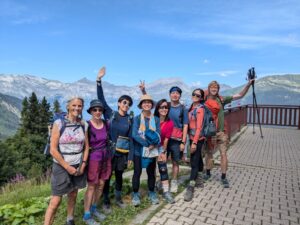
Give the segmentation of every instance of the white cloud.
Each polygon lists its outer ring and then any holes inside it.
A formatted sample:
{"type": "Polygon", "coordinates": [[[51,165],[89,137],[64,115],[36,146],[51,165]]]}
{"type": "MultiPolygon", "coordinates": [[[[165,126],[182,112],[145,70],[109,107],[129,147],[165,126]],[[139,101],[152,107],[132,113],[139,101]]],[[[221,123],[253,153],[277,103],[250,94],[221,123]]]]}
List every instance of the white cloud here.
{"type": "Polygon", "coordinates": [[[207,64],[211,62],[207,59],[204,59],[203,62],[203,64],[207,64]]]}
{"type": "Polygon", "coordinates": [[[166,4],[171,2],[166,0],[156,6],[156,13],[160,15],[159,20],[149,19],[148,21],[142,20],[134,25],[139,29],[158,35],[168,36],[176,39],[189,40],[198,40],[205,41],[209,43],[229,46],[240,49],[255,49],[270,45],[281,46],[300,47],[300,0],[290,0],[284,1],[280,0],[243,2],[243,6],[239,1],[223,1],[219,0],[213,1],[195,1],[191,0],[169,4],[166,4]],[[184,18],[184,20],[179,20],[173,18],[184,18]]]}

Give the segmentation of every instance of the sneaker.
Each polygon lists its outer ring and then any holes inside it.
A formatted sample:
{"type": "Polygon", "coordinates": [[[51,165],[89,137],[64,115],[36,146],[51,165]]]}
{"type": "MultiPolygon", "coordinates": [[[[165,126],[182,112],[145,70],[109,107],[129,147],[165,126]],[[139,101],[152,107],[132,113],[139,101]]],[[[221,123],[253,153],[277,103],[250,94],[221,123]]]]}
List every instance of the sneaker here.
{"type": "Polygon", "coordinates": [[[96,218],[97,218],[97,220],[101,221],[105,220],[106,216],[102,213],[100,212],[96,209],[95,211],[91,213],[92,216],[96,218]]]}
{"type": "Polygon", "coordinates": [[[223,185],[224,188],[229,188],[229,180],[228,182],[227,178],[223,178],[225,179],[221,179],[221,181],[223,185]]]}
{"type": "Polygon", "coordinates": [[[121,191],[115,191],[115,197],[116,205],[119,207],[123,209],[126,208],[127,205],[122,201],[122,198],[121,191]]]}
{"type": "Polygon", "coordinates": [[[106,214],[110,214],[112,212],[111,205],[106,203],[104,203],[102,207],[103,212],[106,214]]]}
{"type": "Polygon", "coordinates": [[[149,191],[148,196],[148,197],[150,200],[152,204],[152,205],[159,204],[159,200],[157,196],[156,192],[152,191],[149,191]]]}
{"type": "Polygon", "coordinates": [[[195,182],[195,187],[198,188],[203,188],[204,187],[204,183],[203,176],[202,174],[198,174],[197,178],[195,182]]]}
{"type": "Polygon", "coordinates": [[[64,224],[67,225],[75,225],[75,224],[74,220],[69,220],[64,224]]]}
{"type": "Polygon", "coordinates": [[[172,195],[168,190],[167,192],[163,193],[163,197],[165,200],[167,202],[171,204],[174,204],[175,202],[175,201],[172,195]]]}
{"type": "Polygon", "coordinates": [[[203,180],[206,181],[210,181],[211,177],[211,175],[206,174],[203,176],[203,180]]]}
{"type": "Polygon", "coordinates": [[[194,191],[194,187],[189,185],[188,186],[184,195],[184,200],[189,202],[190,201],[192,200],[194,191]]]}
{"type": "Polygon", "coordinates": [[[122,209],[126,208],[127,207],[127,203],[126,205],[122,200],[123,199],[119,200],[116,200],[116,205],[122,209]]]}
{"type": "Polygon", "coordinates": [[[132,195],[132,205],[135,206],[139,206],[141,204],[140,195],[137,191],[137,193],[133,192],[132,195]]]}
{"type": "Polygon", "coordinates": [[[170,192],[175,193],[179,192],[178,191],[178,185],[177,180],[171,180],[171,185],[170,192]]]}
{"type": "Polygon", "coordinates": [[[99,225],[101,224],[97,222],[92,218],[85,220],[83,218],[83,222],[88,225],[99,225]]]}

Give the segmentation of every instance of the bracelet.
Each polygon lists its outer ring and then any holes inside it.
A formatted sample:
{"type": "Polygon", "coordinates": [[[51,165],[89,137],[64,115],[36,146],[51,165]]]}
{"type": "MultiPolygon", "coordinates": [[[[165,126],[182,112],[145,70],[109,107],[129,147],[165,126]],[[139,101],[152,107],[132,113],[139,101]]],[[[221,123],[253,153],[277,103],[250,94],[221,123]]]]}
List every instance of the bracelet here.
{"type": "Polygon", "coordinates": [[[185,142],[182,141],[181,144],[185,145],[185,142]]]}
{"type": "Polygon", "coordinates": [[[85,161],[83,161],[81,162],[86,164],[88,162],[85,161]]]}
{"type": "Polygon", "coordinates": [[[196,145],[198,144],[194,142],[192,144],[196,145]]]}

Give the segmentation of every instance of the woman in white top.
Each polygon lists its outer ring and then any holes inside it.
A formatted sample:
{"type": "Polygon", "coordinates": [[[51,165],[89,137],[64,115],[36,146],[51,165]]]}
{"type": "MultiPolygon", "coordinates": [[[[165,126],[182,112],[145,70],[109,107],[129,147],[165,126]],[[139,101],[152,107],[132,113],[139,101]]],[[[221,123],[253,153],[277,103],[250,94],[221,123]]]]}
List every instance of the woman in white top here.
{"type": "Polygon", "coordinates": [[[79,188],[84,188],[86,185],[86,175],[84,172],[89,152],[89,148],[87,131],[88,125],[85,121],[81,120],[81,118],[84,102],[82,98],[75,97],[69,100],[67,104],[67,109],[68,113],[65,118],[59,119],[54,122],[51,137],[50,152],[53,158],[53,163],[51,181],[51,188],[52,194],[50,202],[45,215],[44,225],[52,224],[54,219],[55,214],[61,202],[62,197],[65,193],[68,195],[67,214],[67,225],[74,225],[74,212],[77,194],[79,188]]]}

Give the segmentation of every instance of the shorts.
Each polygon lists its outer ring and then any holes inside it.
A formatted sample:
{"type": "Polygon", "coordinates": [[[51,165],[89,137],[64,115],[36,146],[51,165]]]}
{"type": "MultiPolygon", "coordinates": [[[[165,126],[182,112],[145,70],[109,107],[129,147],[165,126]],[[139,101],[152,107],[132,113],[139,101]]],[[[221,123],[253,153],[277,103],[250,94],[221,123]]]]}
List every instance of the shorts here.
{"type": "Polygon", "coordinates": [[[95,185],[99,184],[99,180],[104,180],[102,181],[108,180],[111,174],[112,169],[111,166],[111,160],[110,158],[106,159],[108,160],[102,161],[89,160],[88,167],[88,171],[87,180],[89,184],[93,184],[95,185]]]}
{"type": "Polygon", "coordinates": [[[112,160],[112,169],[115,171],[125,171],[123,170],[127,169],[128,161],[128,154],[116,153],[115,154],[112,160]]]}
{"type": "Polygon", "coordinates": [[[216,139],[215,145],[212,141],[212,138],[208,138],[206,147],[206,151],[211,153],[214,154],[218,148],[221,154],[222,154],[226,153],[228,148],[229,142],[228,135],[225,133],[220,131],[218,132],[217,132],[215,137],[216,139]]]}
{"type": "Polygon", "coordinates": [[[182,159],[183,153],[183,151],[180,151],[180,147],[181,141],[178,141],[173,139],[169,139],[167,149],[167,156],[168,158],[171,153],[171,157],[173,161],[178,162],[182,159]]]}
{"type": "MultiPolygon", "coordinates": [[[[52,167],[51,184],[51,191],[53,196],[62,196],[71,192],[77,189],[81,189],[85,187],[86,185],[86,173],[83,174],[79,176],[75,176],[71,175],[60,165],[56,163],[53,163],[52,167]]],[[[78,165],[73,165],[73,167],[78,168],[78,165]]]]}

